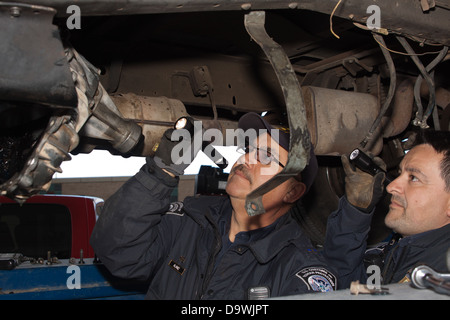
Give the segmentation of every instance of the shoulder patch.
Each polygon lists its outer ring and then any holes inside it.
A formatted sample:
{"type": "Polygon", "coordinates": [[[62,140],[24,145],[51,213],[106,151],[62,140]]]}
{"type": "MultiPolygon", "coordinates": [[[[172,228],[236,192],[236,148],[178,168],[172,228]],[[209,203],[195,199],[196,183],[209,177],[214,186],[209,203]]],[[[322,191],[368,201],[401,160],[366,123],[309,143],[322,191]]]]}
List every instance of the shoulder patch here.
{"type": "Polygon", "coordinates": [[[167,214],[171,214],[181,216],[185,215],[184,214],[183,206],[183,202],[174,202],[172,203],[171,203],[167,212],[165,213],[167,214]]]}
{"type": "Polygon", "coordinates": [[[295,274],[300,279],[307,285],[308,289],[314,291],[327,292],[336,290],[336,276],[326,269],[322,267],[308,267],[301,270],[295,274]]]}

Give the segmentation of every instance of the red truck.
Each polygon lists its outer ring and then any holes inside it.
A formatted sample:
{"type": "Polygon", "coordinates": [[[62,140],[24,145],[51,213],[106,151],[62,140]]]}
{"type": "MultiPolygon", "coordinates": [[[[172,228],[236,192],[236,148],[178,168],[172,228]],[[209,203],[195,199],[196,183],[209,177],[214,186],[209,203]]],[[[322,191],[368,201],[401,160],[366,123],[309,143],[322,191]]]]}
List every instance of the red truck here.
{"type": "Polygon", "coordinates": [[[37,195],[30,198],[22,205],[4,196],[0,196],[0,252],[5,253],[15,252],[20,253],[24,256],[37,259],[41,258],[46,259],[50,255],[59,259],[82,258],[94,258],[94,251],[88,242],[93,228],[104,202],[101,198],[85,196],[53,195],[37,195]]]}
{"type": "Polygon", "coordinates": [[[22,204],[0,195],[0,300],[20,300],[101,299],[143,299],[148,286],[145,282],[125,280],[112,276],[100,261],[95,258],[93,248],[88,244],[93,228],[104,202],[101,198],[85,196],[51,195],[35,195],[22,204]]]}

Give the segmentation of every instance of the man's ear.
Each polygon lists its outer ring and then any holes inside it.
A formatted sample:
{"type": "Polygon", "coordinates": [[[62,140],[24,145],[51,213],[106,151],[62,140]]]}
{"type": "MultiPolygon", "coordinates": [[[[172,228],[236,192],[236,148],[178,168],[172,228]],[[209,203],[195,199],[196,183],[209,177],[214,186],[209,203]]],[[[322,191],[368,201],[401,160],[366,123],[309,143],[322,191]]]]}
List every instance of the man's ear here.
{"type": "Polygon", "coordinates": [[[289,203],[293,203],[300,199],[306,191],[306,185],[302,182],[295,180],[292,182],[289,190],[286,194],[283,199],[284,202],[289,203]]]}

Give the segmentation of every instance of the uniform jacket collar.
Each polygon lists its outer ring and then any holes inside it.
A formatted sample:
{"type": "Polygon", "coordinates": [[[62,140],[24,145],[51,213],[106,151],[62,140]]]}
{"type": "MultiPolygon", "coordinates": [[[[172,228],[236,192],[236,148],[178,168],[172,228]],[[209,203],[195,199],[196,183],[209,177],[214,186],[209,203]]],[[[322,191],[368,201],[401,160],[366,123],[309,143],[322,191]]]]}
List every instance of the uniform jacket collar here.
{"type": "MultiPolygon", "coordinates": [[[[275,222],[276,226],[272,232],[263,238],[245,245],[251,250],[258,262],[262,263],[266,263],[275,257],[283,248],[292,243],[296,244],[305,243],[306,236],[302,232],[300,227],[292,216],[292,209],[275,222]]],[[[208,223],[205,217],[209,214],[211,218],[215,232],[219,232],[218,224],[221,218],[225,216],[231,217],[231,203],[228,197],[202,197],[200,198],[190,198],[185,200],[185,206],[191,215],[196,221],[204,226],[208,223]],[[197,199],[203,202],[205,210],[199,210],[197,206],[192,205],[197,199]]]]}
{"type": "Polygon", "coordinates": [[[449,242],[450,227],[450,223],[440,228],[428,231],[418,234],[406,237],[402,239],[399,243],[400,246],[406,246],[425,247],[425,248],[438,243],[443,242],[449,242]]]}

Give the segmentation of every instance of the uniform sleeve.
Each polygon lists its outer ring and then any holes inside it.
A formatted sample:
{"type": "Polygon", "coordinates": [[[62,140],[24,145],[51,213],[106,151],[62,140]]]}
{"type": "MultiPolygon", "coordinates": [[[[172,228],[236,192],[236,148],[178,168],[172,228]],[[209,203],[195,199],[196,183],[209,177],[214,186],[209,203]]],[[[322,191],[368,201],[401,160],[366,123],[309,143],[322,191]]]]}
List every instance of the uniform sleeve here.
{"type": "Polygon", "coordinates": [[[369,214],[359,211],[349,203],[344,196],[340,200],[338,209],[329,216],[328,221],[323,253],[328,263],[338,274],[339,283],[338,285],[339,289],[349,288],[351,281],[359,280],[365,284],[367,277],[363,261],[367,243],[367,239],[373,214],[373,212],[369,214]]]}
{"type": "Polygon", "coordinates": [[[131,178],[113,195],[105,203],[104,208],[95,225],[90,242],[96,254],[112,274],[125,278],[148,279],[154,267],[167,249],[165,243],[169,243],[171,232],[163,229],[165,224],[160,224],[162,214],[166,212],[169,205],[171,192],[178,183],[178,179],[170,177],[154,164],[153,159],[148,158],[146,163],[136,175],[131,178]]]}

